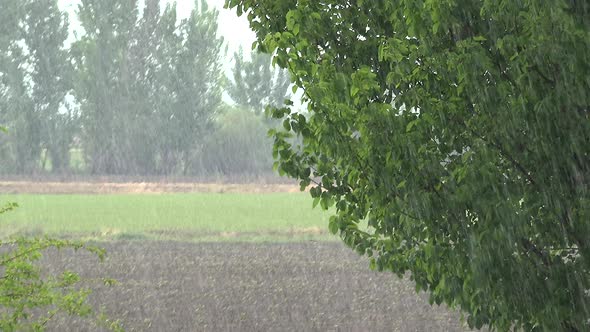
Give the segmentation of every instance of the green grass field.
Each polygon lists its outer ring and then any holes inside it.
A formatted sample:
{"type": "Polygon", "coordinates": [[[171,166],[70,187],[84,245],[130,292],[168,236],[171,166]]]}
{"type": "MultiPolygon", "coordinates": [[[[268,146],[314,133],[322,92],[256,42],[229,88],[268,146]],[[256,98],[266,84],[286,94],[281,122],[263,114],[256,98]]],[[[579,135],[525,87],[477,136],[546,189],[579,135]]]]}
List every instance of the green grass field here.
{"type": "Polygon", "coordinates": [[[20,205],[16,210],[0,215],[0,221],[3,225],[0,232],[1,237],[16,235],[42,236],[46,235],[71,238],[103,240],[120,239],[174,239],[186,241],[266,241],[337,240],[327,232],[329,214],[319,208],[311,209],[312,202],[308,194],[301,193],[247,194],[147,194],[92,195],[0,195],[0,203],[16,202],[20,205]]]}

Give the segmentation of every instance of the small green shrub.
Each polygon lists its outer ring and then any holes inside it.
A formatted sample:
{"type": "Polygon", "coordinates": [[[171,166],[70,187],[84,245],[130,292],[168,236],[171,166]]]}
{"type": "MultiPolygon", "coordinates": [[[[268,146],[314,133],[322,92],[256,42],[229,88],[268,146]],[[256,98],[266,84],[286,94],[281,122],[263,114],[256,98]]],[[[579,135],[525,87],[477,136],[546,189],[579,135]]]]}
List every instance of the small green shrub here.
{"type": "MultiPolygon", "coordinates": [[[[86,250],[96,255],[99,260],[103,260],[105,256],[105,250],[77,241],[71,241],[48,238],[31,238],[20,237],[7,240],[0,240],[0,331],[20,331],[24,330],[43,331],[47,323],[56,315],[61,313],[91,318],[94,314],[92,307],[88,304],[87,299],[92,290],[80,286],[81,279],[79,275],[71,271],[64,271],[56,275],[46,275],[39,264],[43,252],[50,248],[63,249],[86,250]]],[[[115,331],[122,331],[121,325],[117,322],[111,322],[102,314],[95,314],[95,323],[115,331]]],[[[0,209],[0,214],[7,212],[17,207],[16,203],[10,203],[0,209]]],[[[115,282],[105,278],[104,283],[109,285],[115,282]]]]}

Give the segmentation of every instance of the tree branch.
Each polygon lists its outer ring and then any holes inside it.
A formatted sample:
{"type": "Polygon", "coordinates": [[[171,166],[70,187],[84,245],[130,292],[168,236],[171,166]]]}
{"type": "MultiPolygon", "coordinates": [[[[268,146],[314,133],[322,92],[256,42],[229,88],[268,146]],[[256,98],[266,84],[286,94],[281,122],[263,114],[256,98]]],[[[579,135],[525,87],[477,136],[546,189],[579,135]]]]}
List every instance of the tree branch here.
{"type": "Polygon", "coordinates": [[[540,258],[543,264],[547,267],[551,266],[551,262],[550,258],[547,253],[541,250],[533,243],[529,240],[525,238],[521,238],[521,241],[522,245],[527,252],[531,252],[535,254],[538,258],[540,258]]]}

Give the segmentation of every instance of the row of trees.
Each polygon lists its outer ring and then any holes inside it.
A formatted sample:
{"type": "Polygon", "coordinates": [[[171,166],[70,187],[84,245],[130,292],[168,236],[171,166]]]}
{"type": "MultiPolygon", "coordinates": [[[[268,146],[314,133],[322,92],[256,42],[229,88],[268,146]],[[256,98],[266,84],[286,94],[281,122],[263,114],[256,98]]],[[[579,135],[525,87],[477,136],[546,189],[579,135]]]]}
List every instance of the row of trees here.
{"type": "Polygon", "coordinates": [[[0,120],[10,131],[0,142],[1,172],[5,174],[29,174],[50,171],[61,174],[71,172],[71,157],[83,159],[86,173],[95,174],[187,175],[233,172],[267,172],[271,161],[234,160],[232,151],[248,151],[252,155],[270,154],[270,144],[264,137],[264,132],[251,128],[270,125],[258,115],[266,104],[282,104],[290,81],[286,73],[271,70],[269,55],[255,54],[250,61],[244,60],[242,52],[236,53],[233,77],[224,77],[221,61],[224,57],[224,41],[217,34],[217,11],[209,8],[204,0],[198,1],[189,17],[179,21],[175,5],[162,6],[159,0],[147,0],[141,7],[137,1],[99,0],[82,0],[78,8],[76,18],[84,32],[72,42],[69,33],[69,16],[58,8],[58,1],[7,0],[0,15],[0,120]],[[222,97],[225,90],[238,106],[232,107],[225,104],[222,97]],[[229,142],[244,145],[228,147],[229,142]],[[246,111],[250,113],[237,115],[233,113],[246,111]],[[245,146],[253,140],[258,144],[245,146]]]}

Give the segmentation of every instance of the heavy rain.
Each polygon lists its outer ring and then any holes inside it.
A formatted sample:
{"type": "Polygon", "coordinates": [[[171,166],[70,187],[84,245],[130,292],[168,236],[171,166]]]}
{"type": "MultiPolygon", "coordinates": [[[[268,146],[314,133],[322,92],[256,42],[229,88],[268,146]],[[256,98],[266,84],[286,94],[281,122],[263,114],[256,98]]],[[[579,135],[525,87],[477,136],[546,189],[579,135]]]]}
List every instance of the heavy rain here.
{"type": "Polygon", "coordinates": [[[0,0],[0,331],[588,331],[590,326],[590,2],[577,0],[385,1],[349,0],[0,0]]]}

